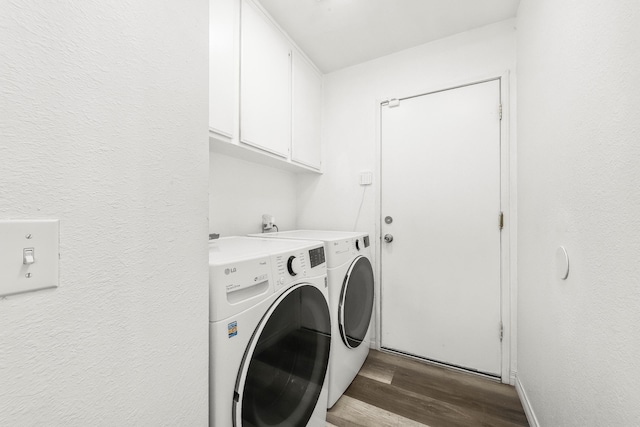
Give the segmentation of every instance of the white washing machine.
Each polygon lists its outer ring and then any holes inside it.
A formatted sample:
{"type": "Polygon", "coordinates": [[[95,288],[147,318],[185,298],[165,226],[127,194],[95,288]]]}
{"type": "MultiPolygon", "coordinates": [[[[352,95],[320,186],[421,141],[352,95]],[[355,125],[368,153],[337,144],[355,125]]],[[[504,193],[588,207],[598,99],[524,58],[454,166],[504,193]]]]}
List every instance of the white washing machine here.
{"type": "Polygon", "coordinates": [[[331,321],[328,303],[328,294],[324,246],[322,242],[272,240],[243,237],[230,237],[211,241],[209,245],[210,291],[210,425],[216,427],[309,426],[325,427],[328,388],[326,383],[331,341],[331,321]]]}
{"type": "Polygon", "coordinates": [[[373,271],[371,260],[370,240],[367,233],[309,230],[297,230],[257,235],[252,235],[277,239],[304,239],[324,242],[327,255],[327,273],[329,281],[329,296],[332,324],[332,342],[329,369],[329,383],[328,408],[332,407],[351,383],[364,363],[369,351],[369,329],[373,308],[375,288],[373,271]]]}

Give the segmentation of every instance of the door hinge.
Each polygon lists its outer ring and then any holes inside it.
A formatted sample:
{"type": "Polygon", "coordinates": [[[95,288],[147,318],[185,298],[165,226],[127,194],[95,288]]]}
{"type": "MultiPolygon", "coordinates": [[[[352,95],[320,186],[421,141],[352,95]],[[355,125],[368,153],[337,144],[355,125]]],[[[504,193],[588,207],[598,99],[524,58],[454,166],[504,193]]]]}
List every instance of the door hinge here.
{"type": "Polygon", "coordinates": [[[503,107],[501,103],[498,108],[499,121],[500,120],[502,120],[503,116],[503,107]]]}
{"type": "Polygon", "coordinates": [[[500,321],[499,336],[501,343],[503,340],[503,336],[504,330],[502,321],[501,323],[500,321]]]}
{"type": "Polygon", "coordinates": [[[501,231],[503,229],[504,225],[504,216],[503,212],[500,212],[499,217],[499,230],[501,231]]]}

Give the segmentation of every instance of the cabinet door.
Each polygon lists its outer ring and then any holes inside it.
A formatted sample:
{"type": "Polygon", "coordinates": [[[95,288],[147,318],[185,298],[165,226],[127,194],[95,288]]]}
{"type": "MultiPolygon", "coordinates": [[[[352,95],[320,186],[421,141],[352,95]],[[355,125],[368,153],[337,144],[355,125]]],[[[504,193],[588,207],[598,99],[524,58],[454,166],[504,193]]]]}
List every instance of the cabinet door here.
{"type": "Polygon", "coordinates": [[[235,38],[235,34],[239,24],[239,12],[237,2],[233,0],[210,0],[209,78],[209,126],[211,130],[232,139],[234,131],[234,115],[237,104],[236,98],[237,94],[236,67],[237,62],[235,38]]]}
{"type": "Polygon", "coordinates": [[[291,140],[291,91],[290,86],[291,64],[289,43],[282,34],[260,10],[250,1],[244,0],[242,4],[241,35],[240,122],[240,141],[284,157],[288,157],[291,140]]]}
{"type": "Polygon", "coordinates": [[[322,94],[322,78],[300,53],[294,51],[293,55],[292,116],[292,160],[319,170],[321,162],[321,116],[322,94]]]}

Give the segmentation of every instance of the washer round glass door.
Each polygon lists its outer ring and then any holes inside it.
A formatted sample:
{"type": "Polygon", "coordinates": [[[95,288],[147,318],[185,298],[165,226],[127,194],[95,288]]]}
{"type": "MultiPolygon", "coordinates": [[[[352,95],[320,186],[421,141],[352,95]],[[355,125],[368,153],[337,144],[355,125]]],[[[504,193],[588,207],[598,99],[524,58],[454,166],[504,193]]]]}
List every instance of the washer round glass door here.
{"type": "Polygon", "coordinates": [[[261,321],[253,336],[245,353],[236,384],[233,406],[234,426],[250,427],[277,426],[306,426],[316,407],[323,385],[328,364],[331,336],[330,314],[325,296],[314,285],[302,284],[293,287],[280,296],[272,305],[261,321]]]}
{"type": "Polygon", "coordinates": [[[374,296],[374,279],[372,266],[368,258],[363,256],[358,256],[350,266],[344,279],[341,291],[339,305],[339,327],[342,339],[345,345],[349,348],[356,348],[361,344],[365,337],[369,327],[373,308],[374,296]]]}

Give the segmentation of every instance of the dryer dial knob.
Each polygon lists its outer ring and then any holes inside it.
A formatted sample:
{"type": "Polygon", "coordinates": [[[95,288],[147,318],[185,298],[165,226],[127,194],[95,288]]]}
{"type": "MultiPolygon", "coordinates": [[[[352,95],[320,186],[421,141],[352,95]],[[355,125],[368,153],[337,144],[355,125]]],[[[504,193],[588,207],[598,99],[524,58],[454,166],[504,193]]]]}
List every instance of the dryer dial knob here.
{"type": "Polygon", "coordinates": [[[360,251],[360,243],[359,239],[356,239],[355,242],[355,246],[357,251],[360,251]]]}
{"type": "Polygon", "coordinates": [[[294,256],[290,256],[287,263],[287,267],[288,271],[291,276],[295,276],[297,275],[301,268],[300,260],[294,256]]]}

